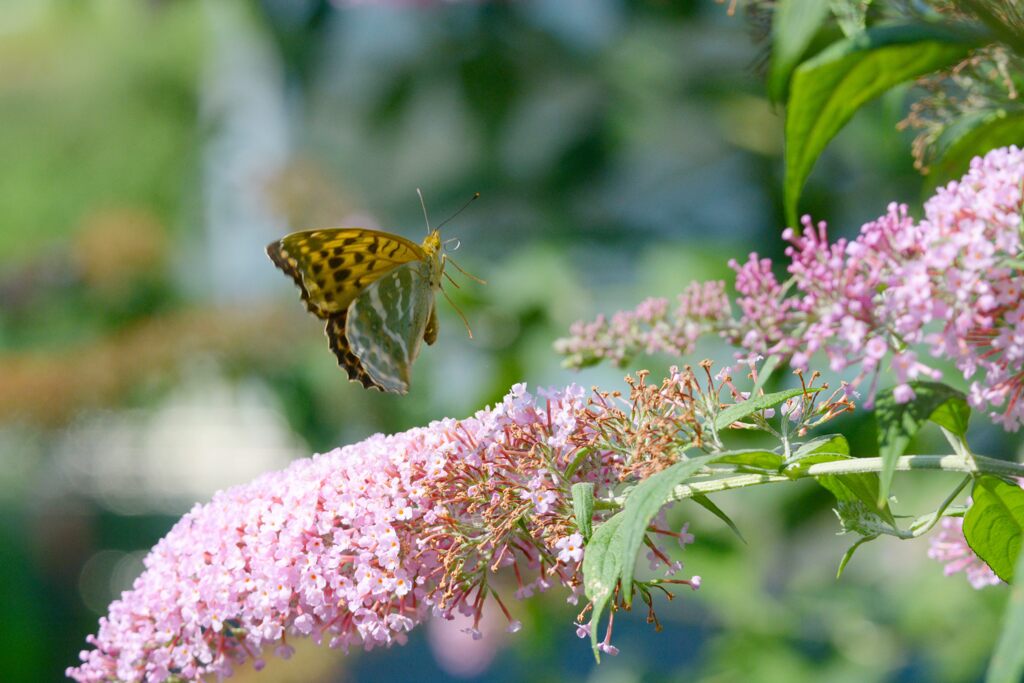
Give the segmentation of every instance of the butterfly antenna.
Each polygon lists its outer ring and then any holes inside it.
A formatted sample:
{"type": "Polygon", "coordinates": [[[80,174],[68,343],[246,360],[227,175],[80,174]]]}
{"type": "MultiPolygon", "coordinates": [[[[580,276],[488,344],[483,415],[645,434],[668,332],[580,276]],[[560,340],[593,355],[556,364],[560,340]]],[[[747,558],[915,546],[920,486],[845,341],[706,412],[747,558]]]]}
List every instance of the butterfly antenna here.
{"type": "Polygon", "coordinates": [[[480,197],[480,192],[475,192],[471,198],[458,210],[448,218],[438,225],[436,229],[438,230],[461,213],[464,210],[474,201],[480,197]]]}
{"type": "Polygon", "coordinates": [[[467,319],[459,307],[454,302],[443,288],[440,289],[443,295],[448,302],[455,310],[464,324],[470,339],[473,339],[473,334],[467,319]]]}
{"type": "Polygon", "coordinates": [[[420,188],[415,188],[420,201],[424,216],[426,224],[427,231],[428,235],[431,231],[430,223],[427,210],[425,204],[423,196],[420,188]]]}

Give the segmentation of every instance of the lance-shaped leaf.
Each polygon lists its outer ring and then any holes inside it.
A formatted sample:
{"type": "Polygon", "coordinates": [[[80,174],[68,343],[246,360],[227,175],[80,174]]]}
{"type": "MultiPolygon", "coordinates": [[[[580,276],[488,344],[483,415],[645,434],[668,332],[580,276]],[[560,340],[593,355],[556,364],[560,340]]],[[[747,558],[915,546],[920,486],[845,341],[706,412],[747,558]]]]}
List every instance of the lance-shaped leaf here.
{"type": "Polygon", "coordinates": [[[705,494],[692,494],[689,498],[702,507],[703,507],[717,517],[730,528],[730,529],[744,544],[746,541],[735,522],[705,494]]]}
{"type": "Polygon", "coordinates": [[[627,605],[631,604],[635,559],[646,535],[649,523],[665,503],[669,501],[674,488],[680,484],[684,483],[695,473],[703,467],[716,459],[717,455],[705,455],[679,462],[641,482],[630,493],[626,499],[622,512],[618,516],[624,517],[618,530],[621,545],[617,545],[617,549],[623,556],[620,575],[623,600],[627,605]]]}
{"type": "Polygon", "coordinates": [[[592,520],[594,505],[594,484],[590,482],[580,482],[573,485],[571,489],[574,513],[578,529],[586,544],[592,536],[592,520]]]}
{"type": "Polygon", "coordinates": [[[791,81],[786,120],[784,201],[787,219],[794,227],[797,222],[797,200],[812,167],[828,143],[861,106],[900,83],[949,66],[962,59],[973,45],[962,36],[926,24],[873,28],[836,43],[795,69],[791,81]]]}
{"type": "Polygon", "coordinates": [[[752,469],[762,471],[776,471],[780,469],[784,462],[783,456],[773,452],[760,449],[744,449],[732,451],[718,459],[717,463],[737,465],[742,469],[752,469]]]}
{"type": "MultiPolygon", "coordinates": [[[[735,422],[743,419],[756,412],[775,407],[794,397],[800,396],[805,393],[805,389],[800,388],[786,390],[753,397],[732,405],[719,413],[716,417],[714,422],[715,428],[720,430],[728,427],[735,422]]],[[[816,393],[822,389],[818,388],[807,389],[806,393],[816,393]]]]}
{"type": "Polygon", "coordinates": [[[620,578],[623,561],[633,562],[635,558],[631,557],[626,560],[622,549],[622,539],[619,531],[624,519],[623,513],[620,512],[599,525],[586,545],[582,567],[585,593],[592,604],[592,611],[590,623],[591,640],[595,658],[599,660],[600,656],[597,647],[597,635],[603,613],[620,578]]]}
{"type": "Polygon", "coordinates": [[[772,18],[772,51],[768,79],[769,96],[777,103],[783,99],[790,75],[828,15],[828,4],[820,0],[778,0],[772,18]]]}
{"type": "Polygon", "coordinates": [[[904,454],[912,439],[927,421],[933,421],[961,438],[966,433],[970,411],[963,393],[944,384],[931,382],[914,382],[910,385],[916,397],[907,403],[897,403],[891,391],[881,396],[877,401],[875,413],[878,425],[879,452],[883,465],[879,477],[878,506],[883,505],[888,499],[897,459],[904,454]]]}

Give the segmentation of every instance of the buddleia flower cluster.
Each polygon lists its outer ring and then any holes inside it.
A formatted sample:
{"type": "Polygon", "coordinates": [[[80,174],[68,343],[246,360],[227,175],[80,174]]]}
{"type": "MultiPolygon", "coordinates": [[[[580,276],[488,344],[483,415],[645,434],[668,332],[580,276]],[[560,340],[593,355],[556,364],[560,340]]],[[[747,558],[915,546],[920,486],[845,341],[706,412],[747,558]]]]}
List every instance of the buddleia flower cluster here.
{"type": "Polygon", "coordinates": [[[966,176],[939,189],[924,205],[924,218],[915,221],[906,205],[890,204],[885,215],[863,226],[856,239],[829,241],[826,225],[804,218],[801,232],[789,228],[782,236],[789,244],[785,279],[779,279],[774,262],[752,253],[744,263],[730,262],[735,272],[736,311],[719,292],[725,291],[724,283],[696,284],[687,292],[711,291],[701,307],[688,303],[671,310],[663,300],[648,300],[636,310],[573,326],[571,336],[555,343],[568,365],[578,367],[605,357],[623,364],[640,352],[689,349],[701,333],[720,334],[739,348],[738,354],[776,355],[797,368],[807,368],[814,353],[825,354],[833,372],[851,371],[853,385],[867,384],[866,406],[870,407],[883,369],[896,381],[895,398],[902,403],[913,399],[912,380],[941,378],[940,363],[951,361],[970,383],[970,405],[986,411],[1009,431],[1017,430],[1024,419],[1024,370],[1024,309],[1021,247],[1024,152],[1013,145],[974,159],[966,176]],[[686,340],[672,349],[662,340],[686,340]]]}
{"type": "MultiPolygon", "coordinates": [[[[247,660],[261,669],[267,656],[290,657],[294,640],[302,636],[343,650],[404,644],[410,629],[429,617],[468,616],[467,637],[478,638],[485,609],[502,613],[512,633],[522,628],[510,598],[522,599],[560,585],[573,605],[582,597],[585,535],[621,508],[621,495],[652,474],[697,455],[722,452],[720,437],[710,426],[725,407],[747,399],[726,370],[713,376],[708,363],[698,370],[674,369],[661,383],[648,383],[646,371],[630,379],[628,395],[571,387],[531,395],[523,384],[515,385],[502,402],[463,420],[445,419],[392,436],[381,435],[310,458],[218,494],[183,517],[146,557],[144,573],[109,608],[81,661],[66,673],[76,681],[197,681],[208,675],[226,676],[247,660]],[[588,486],[596,503],[590,520],[576,519],[573,486],[588,486]]],[[[651,521],[643,544],[656,579],[635,581],[628,590],[617,591],[611,615],[636,593],[649,607],[649,620],[657,626],[653,597],[700,586],[700,578],[684,576],[677,549],[695,541],[687,526],[672,528],[663,513],[651,521]]],[[[826,398],[808,384],[780,407],[787,430],[800,434],[852,407],[843,388],[826,398]]],[[[746,414],[746,427],[779,434],[765,423],[774,410],[746,414]]],[[[581,637],[589,635],[594,619],[586,620],[593,603],[585,600],[574,627],[581,637]]],[[[610,620],[598,649],[615,655],[610,620]]]]}

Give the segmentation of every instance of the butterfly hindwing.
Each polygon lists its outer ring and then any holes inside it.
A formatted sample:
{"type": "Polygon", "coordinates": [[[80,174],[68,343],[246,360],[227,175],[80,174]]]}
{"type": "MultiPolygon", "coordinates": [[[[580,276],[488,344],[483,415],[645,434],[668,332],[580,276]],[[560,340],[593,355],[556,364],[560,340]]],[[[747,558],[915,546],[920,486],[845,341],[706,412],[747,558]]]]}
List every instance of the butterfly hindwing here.
{"type": "Polygon", "coordinates": [[[362,291],[387,272],[402,264],[426,258],[422,247],[397,235],[358,228],[312,230],[294,233],[268,245],[267,252],[274,263],[292,278],[302,291],[302,297],[309,311],[325,319],[343,312],[362,291]]]}
{"type": "Polygon", "coordinates": [[[350,305],[345,326],[345,336],[350,347],[366,374],[380,389],[405,394],[409,388],[411,366],[419,351],[420,343],[428,333],[428,321],[433,320],[432,337],[436,338],[436,320],[433,316],[434,294],[431,285],[431,266],[427,261],[419,260],[396,267],[366,288],[350,305]]]}
{"type": "Polygon", "coordinates": [[[353,352],[346,337],[346,324],[348,309],[337,314],[329,316],[326,321],[325,330],[329,342],[329,346],[337,358],[339,366],[343,368],[351,381],[358,381],[366,388],[376,388],[384,391],[383,387],[378,384],[369,376],[358,358],[353,352]]]}

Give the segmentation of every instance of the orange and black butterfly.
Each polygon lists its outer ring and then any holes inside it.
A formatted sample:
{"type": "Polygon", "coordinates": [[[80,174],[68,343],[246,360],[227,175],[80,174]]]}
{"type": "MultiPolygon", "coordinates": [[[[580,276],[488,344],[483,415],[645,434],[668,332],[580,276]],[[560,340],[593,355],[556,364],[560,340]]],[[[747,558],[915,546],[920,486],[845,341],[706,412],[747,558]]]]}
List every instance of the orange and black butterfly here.
{"type": "Polygon", "coordinates": [[[411,366],[419,352],[421,340],[433,345],[438,334],[435,300],[448,258],[443,249],[439,228],[430,231],[421,245],[394,234],[361,228],[333,228],[297,232],[269,244],[266,250],[274,264],[294,279],[309,311],[325,321],[325,331],[331,348],[351,380],[388,392],[406,393],[409,387],[411,366]]]}

